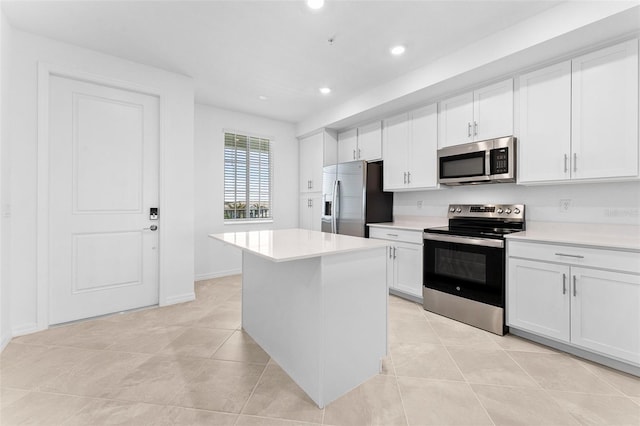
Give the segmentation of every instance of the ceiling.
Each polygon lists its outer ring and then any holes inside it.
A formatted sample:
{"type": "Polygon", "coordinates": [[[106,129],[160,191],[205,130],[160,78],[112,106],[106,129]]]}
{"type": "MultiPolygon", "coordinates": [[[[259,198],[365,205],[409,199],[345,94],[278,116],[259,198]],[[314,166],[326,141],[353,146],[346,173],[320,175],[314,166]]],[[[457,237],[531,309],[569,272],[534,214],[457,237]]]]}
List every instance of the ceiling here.
{"type": "Polygon", "coordinates": [[[50,1],[2,0],[2,8],[9,21],[15,28],[192,77],[195,83],[196,102],[296,123],[320,111],[335,107],[360,94],[411,71],[427,66],[431,62],[477,40],[558,5],[560,1],[450,1],[352,1],[328,0],[320,11],[311,11],[302,0],[276,1],[102,1],[98,0],[50,1]],[[406,53],[399,57],[390,56],[389,49],[396,44],[406,45],[406,53]],[[321,95],[317,89],[326,85],[333,90],[329,95],[321,95]]]}

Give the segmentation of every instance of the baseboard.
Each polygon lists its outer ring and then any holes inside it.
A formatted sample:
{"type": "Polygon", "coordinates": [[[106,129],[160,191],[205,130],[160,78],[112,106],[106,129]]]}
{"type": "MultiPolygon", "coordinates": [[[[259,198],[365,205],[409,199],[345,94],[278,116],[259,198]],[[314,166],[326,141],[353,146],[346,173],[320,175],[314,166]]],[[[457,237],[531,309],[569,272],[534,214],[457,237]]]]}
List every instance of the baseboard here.
{"type": "Polygon", "coordinates": [[[217,278],[223,277],[225,276],[241,274],[242,270],[240,269],[234,269],[230,270],[227,270],[210,273],[204,274],[199,274],[195,275],[195,282],[199,281],[217,278]]]}
{"type": "Polygon", "coordinates": [[[4,350],[11,340],[12,337],[10,336],[4,336],[0,342],[0,353],[4,350]]]}
{"type": "Polygon", "coordinates": [[[633,375],[640,377],[640,367],[602,355],[578,348],[571,345],[560,342],[543,337],[521,330],[509,327],[509,333],[535,342],[547,346],[566,352],[575,356],[589,360],[627,373],[633,375]]]}
{"type": "Polygon", "coordinates": [[[180,303],[191,301],[195,300],[195,292],[191,292],[189,293],[185,293],[185,294],[168,297],[165,299],[163,303],[160,303],[160,306],[167,306],[180,303]]]}
{"type": "Polygon", "coordinates": [[[389,294],[397,296],[404,299],[412,301],[421,305],[423,304],[423,298],[412,295],[395,289],[389,288],[389,294]]]}
{"type": "Polygon", "coordinates": [[[12,337],[16,337],[19,336],[33,333],[47,329],[46,327],[44,328],[40,328],[37,323],[29,323],[31,324],[27,324],[13,328],[12,331],[12,337]]]}

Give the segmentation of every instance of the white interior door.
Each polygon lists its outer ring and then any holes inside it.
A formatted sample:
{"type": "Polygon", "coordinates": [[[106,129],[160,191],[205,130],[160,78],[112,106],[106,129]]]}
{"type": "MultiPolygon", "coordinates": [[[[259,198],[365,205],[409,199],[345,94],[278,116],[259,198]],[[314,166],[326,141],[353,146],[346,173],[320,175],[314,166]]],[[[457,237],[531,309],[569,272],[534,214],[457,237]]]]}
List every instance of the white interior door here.
{"type": "Polygon", "coordinates": [[[157,97],[52,75],[50,82],[49,129],[49,272],[50,303],[49,324],[55,324],[150,305],[158,304],[158,236],[161,220],[149,220],[150,207],[158,207],[159,145],[159,105],[157,97]],[[156,231],[151,230],[151,225],[158,226],[156,231]]]}

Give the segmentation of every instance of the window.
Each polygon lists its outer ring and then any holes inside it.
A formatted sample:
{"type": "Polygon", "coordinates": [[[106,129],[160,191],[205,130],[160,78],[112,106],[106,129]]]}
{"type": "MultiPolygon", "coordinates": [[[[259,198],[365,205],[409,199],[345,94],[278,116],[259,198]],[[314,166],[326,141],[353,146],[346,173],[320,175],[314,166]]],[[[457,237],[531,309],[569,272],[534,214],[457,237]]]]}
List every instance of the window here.
{"type": "Polygon", "coordinates": [[[269,139],[248,136],[225,132],[224,137],[224,221],[268,219],[272,218],[271,203],[271,148],[269,139]]]}

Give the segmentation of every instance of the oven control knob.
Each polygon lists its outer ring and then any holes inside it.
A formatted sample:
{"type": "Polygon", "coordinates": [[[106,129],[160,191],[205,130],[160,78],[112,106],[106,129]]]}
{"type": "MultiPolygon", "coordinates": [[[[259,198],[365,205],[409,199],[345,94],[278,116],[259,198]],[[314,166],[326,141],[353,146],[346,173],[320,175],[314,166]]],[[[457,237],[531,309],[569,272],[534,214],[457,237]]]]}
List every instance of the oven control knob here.
{"type": "Polygon", "coordinates": [[[514,210],[514,214],[520,214],[521,212],[519,208],[515,208],[514,210]]]}
{"type": "Polygon", "coordinates": [[[449,210],[449,212],[453,213],[457,210],[453,207],[451,207],[449,210]]]}
{"type": "Polygon", "coordinates": [[[507,214],[511,214],[512,210],[508,208],[505,210],[506,215],[507,214]]]}
{"type": "Polygon", "coordinates": [[[456,214],[457,213],[461,213],[462,211],[460,207],[459,207],[455,209],[456,214]]]}
{"type": "Polygon", "coordinates": [[[503,209],[502,208],[498,208],[497,211],[498,214],[502,214],[503,213],[503,209]]]}

